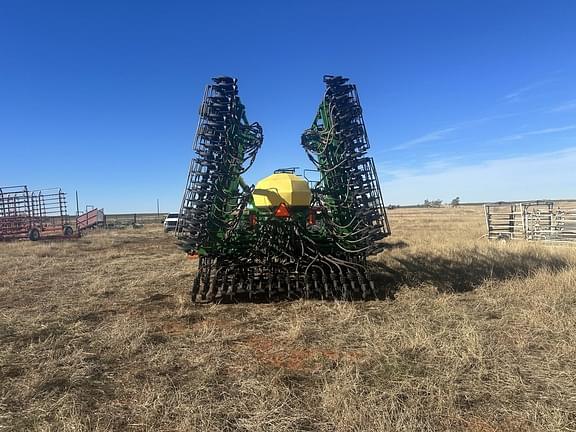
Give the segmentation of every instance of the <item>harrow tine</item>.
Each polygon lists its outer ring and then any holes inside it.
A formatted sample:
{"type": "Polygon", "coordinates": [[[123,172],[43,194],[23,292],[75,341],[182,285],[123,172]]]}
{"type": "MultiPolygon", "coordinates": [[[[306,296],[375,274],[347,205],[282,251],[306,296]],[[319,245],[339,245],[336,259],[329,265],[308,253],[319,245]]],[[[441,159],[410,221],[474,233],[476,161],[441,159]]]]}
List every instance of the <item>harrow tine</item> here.
{"type": "Polygon", "coordinates": [[[195,299],[198,293],[200,288],[200,284],[201,272],[199,271],[195,276],[193,283],[191,294],[192,294],[192,298],[195,299]]]}
{"type": "Polygon", "coordinates": [[[372,297],[370,298],[377,299],[378,297],[375,289],[375,285],[373,281],[371,280],[369,280],[369,284],[370,290],[372,297]]]}
{"type": "Polygon", "coordinates": [[[324,273],[323,273],[321,277],[324,288],[324,294],[325,298],[330,299],[328,298],[333,298],[332,291],[328,279],[324,273]]]}
{"type": "MultiPolygon", "coordinates": [[[[290,299],[292,298],[292,288],[291,290],[292,280],[289,274],[287,274],[285,280],[286,286],[286,290],[287,298],[290,299]]],[[[297,293],[299,290],[299,282],[298,275],[296,275],[295,282],[295,289],[297,293]]]]}

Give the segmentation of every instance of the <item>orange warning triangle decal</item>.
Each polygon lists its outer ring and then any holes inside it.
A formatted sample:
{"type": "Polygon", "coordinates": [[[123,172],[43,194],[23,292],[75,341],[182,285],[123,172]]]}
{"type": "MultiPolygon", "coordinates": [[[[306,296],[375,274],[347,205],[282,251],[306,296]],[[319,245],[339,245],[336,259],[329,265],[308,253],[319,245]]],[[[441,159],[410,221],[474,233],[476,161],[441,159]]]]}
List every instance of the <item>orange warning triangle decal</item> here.
{"type": "Polygon", "coordinates": [[[287,206],[283,201],[277,208],[274,213],[274,216],[279,217],[289,217],[290,215],[290,213],[287,206]]]}

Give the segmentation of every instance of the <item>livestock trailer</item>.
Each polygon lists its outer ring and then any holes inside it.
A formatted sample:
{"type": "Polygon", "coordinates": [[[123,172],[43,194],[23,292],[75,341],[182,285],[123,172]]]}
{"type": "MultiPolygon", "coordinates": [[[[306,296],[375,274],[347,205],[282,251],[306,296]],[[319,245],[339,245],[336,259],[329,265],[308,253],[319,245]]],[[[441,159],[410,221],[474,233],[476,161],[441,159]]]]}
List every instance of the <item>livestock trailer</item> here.
{"type": "Polygon", "coordinates": [[[0,187],[0,240],[27,238],[34,241],[44,238],[51,238],[60,237],[69,238],[75,236],[75,231],[69,220],[67,212],[66,194],[60,189],[29,190],[27,186],[11,186],[9,187],[0,187]]]}

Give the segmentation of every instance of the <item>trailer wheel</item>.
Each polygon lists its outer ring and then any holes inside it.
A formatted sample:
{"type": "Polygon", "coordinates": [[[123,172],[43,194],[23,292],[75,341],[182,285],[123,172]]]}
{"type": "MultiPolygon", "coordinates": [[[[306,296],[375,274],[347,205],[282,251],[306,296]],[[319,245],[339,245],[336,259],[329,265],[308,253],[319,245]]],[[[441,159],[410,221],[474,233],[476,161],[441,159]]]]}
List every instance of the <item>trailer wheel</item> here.
{"type": "Polygon", "coordinates": [[[28,238],[32,241],[38,241],[40,238],[40,233],[38,229],[37,228],[33,228],[29,231],[28,238]]]}
{"type": "Polygon", "coordinates": [[[72,227],[70,226],[65,226],[63,230],[63,233],[65,237],[70,237],[72,236],[74,232],[72,227]]]}

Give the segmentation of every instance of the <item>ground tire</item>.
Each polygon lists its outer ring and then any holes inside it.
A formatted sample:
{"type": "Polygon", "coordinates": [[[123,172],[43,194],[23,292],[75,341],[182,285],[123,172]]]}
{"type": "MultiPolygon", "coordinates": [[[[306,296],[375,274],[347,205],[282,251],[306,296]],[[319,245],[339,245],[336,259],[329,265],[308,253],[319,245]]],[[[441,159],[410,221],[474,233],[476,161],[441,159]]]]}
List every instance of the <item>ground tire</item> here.
{"type": "Polygon", "coordinates": [[[40,238],[40,232],[37,228],[32,228],[29,232],[28,234],[28,238],[32,241],[38,241],[40,238]]]}
{"type": "Polygon", "coordinates": [[[70,226],[65,226],[63,230],[63,235],[66,237],[71,237],[74,233],[73,228],[70,226]]]}

